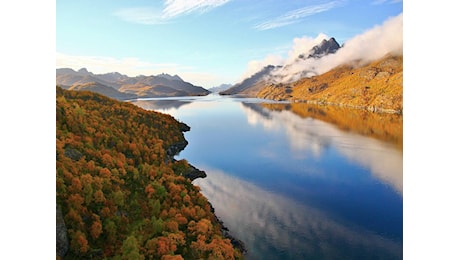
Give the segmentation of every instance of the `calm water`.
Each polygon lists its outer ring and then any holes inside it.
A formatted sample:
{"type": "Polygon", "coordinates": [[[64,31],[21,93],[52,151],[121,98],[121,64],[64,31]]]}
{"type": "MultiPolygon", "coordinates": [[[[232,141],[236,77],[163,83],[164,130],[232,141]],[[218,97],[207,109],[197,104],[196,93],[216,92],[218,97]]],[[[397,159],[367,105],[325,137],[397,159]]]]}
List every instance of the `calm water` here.
{"type": "MultiPolygon", "coordinates": [[[[395,126],[385,122],[381,123],[383,129],[375,129],[371,126],[370,115],[334,114],[335,118],[329,119],[326,112],[299,105],[295,107],[288,104],[262,104],[260,100],[211,96],[188,98],[144,99],[132,102],[142,108],[168,113],[191,127],[191,131],[184,134],[190,145],[176,157],[187,159],[190,163],[207,172],[208,177],[194,181],[213,205],[218,215],[234,236],[242,240],[248,249],[247,259],[403,259],[403,179],[402,136],[397,137],[380,134],[395,126]],[[350,122],[358,117],[358,123],[347,125],[339,122],[345,115],[351,118],[341,121],[350,122]],[[365,125],[360,125],[361,117],[366,121],[365,125]]],[[[396,119],[396,126],[401,128],[402,119],[396,119]]]]}

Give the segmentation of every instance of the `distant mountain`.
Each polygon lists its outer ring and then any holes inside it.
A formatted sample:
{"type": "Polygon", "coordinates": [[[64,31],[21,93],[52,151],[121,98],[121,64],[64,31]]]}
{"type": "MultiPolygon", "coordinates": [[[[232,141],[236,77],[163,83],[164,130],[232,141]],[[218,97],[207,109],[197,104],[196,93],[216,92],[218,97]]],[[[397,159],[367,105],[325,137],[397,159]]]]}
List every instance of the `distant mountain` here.
{"type": "Polygon", "coordinates": [[[78,90],[83,89],[99,93],[118,99],[130,99],[138,97],[160,97],[183,96],[200,96],[207,95],[211,92],[203,88],[184,81],[177,75],[172,76],[164,73],[156,76],[143,76],[131,77],[115,72],[103,74],[94,74],[83,68],[77,71],[67,68],[56,69],[56,85],[63,87],[61,88],[78,90]]]}
{"type": "Polygon", "coordinates": [[[272,65],[268,65],[258,72],[254,74],[250,77],[246,79],[241,82],[236,84],[230,88],[224,91],[219,92],[219,94],[224,95],[244,94],[250,96],[255,96],[259,90],[267,84],[270,80],[270,73],[276,69],[277,67],[272,65]]]}
{"type": "Polygon", "coordinates": [[[98,82],[90,82],[78,85],[74,85],[67,89],[72,90],[85,90],[101,94],[103,95],[114,99],[123,100],[136,98],[137,96],[136,94],[124,93],[117,90],[111,87],[102,84],[98,82]]]}
{"type": "Polygon", "coordinates": [[[228,89],[234,85],[231,84],[220,84],[222,85],[212,87],[208,89],[210,91],[214,93],[216,93],[227,90],[228,89]]]}
{"type": "Polygon", "coordinates": [[[300,62],[310,59],[318,59],[327,55],[335,53],[341,47],[333,37],[328,40],[324,39],[318,44],[303,54],[300,54],[292,63],[281,66],[268,65],[250,77],[245,79],[241,82],[236,84],[227,90],[219,92],[222,95],[227,95],[242,94],[248,96],[256,96],[261,89],[267,85],[274,84],[278,82],[294,81],[301,78],[316,76],[317,74],[313,68],[304,67],[302,70],[291,71],[293,67],[298,67],[300,62]]]}
{"type": "Polygon", "coordinates": [[[177,75],[172,76],[168,74],[163,73],[158,75],[157,76],[157,77],[161,77],[171,80],[175,80],[184,81],[177,75]]]}

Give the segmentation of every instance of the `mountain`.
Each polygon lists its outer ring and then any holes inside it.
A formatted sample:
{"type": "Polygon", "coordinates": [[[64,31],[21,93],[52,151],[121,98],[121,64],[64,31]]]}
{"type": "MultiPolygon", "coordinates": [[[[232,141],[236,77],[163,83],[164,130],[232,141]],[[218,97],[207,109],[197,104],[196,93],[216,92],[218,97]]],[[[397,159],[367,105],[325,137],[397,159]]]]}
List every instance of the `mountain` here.
{"type": "Polygon", "coordinates": [[[184,81],[177,75],[172,76],[168,74],[163,73],[158,75],[157,76],[157,77],[161,77],[171,80],[175,80],[184,81]]]}
{"type": "MultiPolygon", "coordinates": [[[[310,51],[308,58],[320,58],[326,55],[334,53],[341,47],[333,37],[328,40],[324,39],[322,41],[319,45],[314,46],[310,51]]],[[[298,58],[304,58],[302,57],[298,56],[300,57],[298,58]]]]}
{"type": "Polygon", "coordinates": [[[255,96],[261,88],[265,86],[270,80],[270,73],[278,67],[272,65],[268,65],[258,72],[254,74],[250,77],[246,79],[241,82],[236,84],[230,88],[224,91],[219,92],[219,94],[224,95],[229,95],[242,94],[250,96],[255,96]]]}
{"type": "Polygon", "coordinates": [[[403,107],[402,99],[403,93],[403,56],[389,54],[377,60],[363,64],[358,60],[348,64],[341,65],[321,75],[308,78],[304,78],[292,83],[286,84],[274,84],[266,85],[257,95],[257,97],[278,100],[287,100],[297,102],[302,102],[337,105],[365,109],[376,112],[398,113],[402,113],[403,107]]]}
{"type": "Polygon", "coordinates": [[[102,84],[98,82],[88,82],[88,83],[73,85],[67,90],[78,90],[80,91],[85,90],[101,94],[108,97],[120,100],[133,99],[137,97],[137,95],[128,93],[121,92],[111,87],[102,84]]]}
{"type": "Polygon", "coordinates": [[[203,96],[208,94],[211,92],[203,88],[195,86],[190,83],[184,81],[178,77],[172,76],[166,76],[162,75],[160,76],[139,76],[131,78],[128,78],[119,82],[121,84],[120,91],[128,90],[136,92],[138,89],[138,95],[143,97],[178,96],[203,96]],[[146,95],[145,88],[150,88],[157,90],[146,95]]]}
{"type": "Polygon", "coordinates": [[[228,89],[234,85],[231,84],[220,84],[222,85],[212,87],[208,89],[210,91],[214,93],[216,93],[227,90],[228,89]]]}
{"type": "Polygon", "coordinates": [[[81,85],[94,82],[97,82],[103,85],[117,89],[120,87],[114,83],[117,81],[110,80],[110,78],[106,76],[102,75],[95,75],[89,72],[84,68],[77,71],[67,68],[60,69],[56,69],[56,84],[66,89],[67,89],[74,85],[81,85]]]}
{"type": "Polygon", "coordinates": [[[211,92],[203,88],[184,81],[177,75],[172,76],[164,73],[156,76],[143,76],[131,77],[115,72],[103,74],[95,74],[84,68],[77,71],[67,68],[56,69],[56,85],[60,86],[65,89],[71,89],[78,90],[82,89],[99,93],[118,99],[129,99],[139,97],[160,97],[183,96],[204,96],[211,92]],[[115,92],[111,90],[112,88],[115,92]]]}
{"type": "Polygon", "coordinates": [[[220,92],[221,95],[226,95],[243,94],[249,96],[256,96],[261,89],[267,85],[279,82],[291,82],[301,78],[317,75],[314,67],[307,67],[302,64],[304,61],[314,59],[319,59],[327,55],[335,53],[341,47],[333,37],[328,40],[324,39],[318,44],[303,54],[300,54],[293,62],[280,66],[269,65],[261,69],[261,70],[250,77],[235,85],[225,91],[220,92]],[[303,69],[298,69],[299,66],[303,69]]]}

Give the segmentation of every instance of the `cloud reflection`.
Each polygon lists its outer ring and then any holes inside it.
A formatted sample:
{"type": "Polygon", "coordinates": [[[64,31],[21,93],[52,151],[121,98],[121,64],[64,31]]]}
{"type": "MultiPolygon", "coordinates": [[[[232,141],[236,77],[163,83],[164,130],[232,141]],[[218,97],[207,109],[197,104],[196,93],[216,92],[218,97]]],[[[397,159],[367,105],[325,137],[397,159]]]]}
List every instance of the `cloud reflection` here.
{"type": "Polygon", "coordinates": [[[248,182],[243,181],[216,169],[199,166],[208,173],[208,178],[195,180],[194,184],[199,185],[203,193],[211,202],[215,209],[216,213],[235,236],[244,241],[246,247],[252,249],[248,254],[247,259],[266,259],[267,255],[275,259],[308,259],[312,258],[331,259],[353,259],[360,258],[373,259],[377,258],[392,259],[402,259],[402,244],[382,237],[369,231],[354,227],[350,227],[331,218],[320,210],[304,205],[297,204],[293,201],[279,195],[270,193],[248,182]]]}
{"type": "Polygon", "coordinates": [[[349,160],[369,169],[373,176],[390,185],[402,196],[403,192],[403,165],[402,152],[390,144],[358,134],[343,131],[331,124],[310,118],[302,118],[290,111],[286,110],[276,111],[265,108],[257,104],[248,104],[242,103],[241,107],[248,119],[248,123],[253,126],[260,125],[267,131],[284,131],[290,146],[293,157],[306,156],[310,153],[315,157],[319,158],[329,146],[332,146],[339,152],[349,160]]]}

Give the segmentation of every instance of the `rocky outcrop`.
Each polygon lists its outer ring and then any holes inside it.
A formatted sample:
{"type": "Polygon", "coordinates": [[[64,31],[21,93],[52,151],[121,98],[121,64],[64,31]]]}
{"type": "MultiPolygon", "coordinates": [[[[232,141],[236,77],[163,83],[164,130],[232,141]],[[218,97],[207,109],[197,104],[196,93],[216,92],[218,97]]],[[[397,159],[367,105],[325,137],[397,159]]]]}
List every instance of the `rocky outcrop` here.
{"type": "Polygon", "coordinates": [[[83,154],[79,151],[76,149],[68,147],[69,148],[65,148],[64,155],[69,158],[73,160],[73,161],[77,161],[81,159],[83,156],[83,154]]]}
{"type": "Polygon", "coordinates": [[[207,176],[205,172],[197,168],[190,164],[189,165],[189,166],[183,174],[182,172],[182,176],[183,176],[186,178],[191,180],[192,181],[198,178],[204,178],[207,176]]]}
{"type": "Polygon", "coordinates": [[[313,47],[310,51],[308,58],[320,58],[328,54],[330,54],[334,53],[340,48],[342,48],[340,46],[335,39],[333,37],[328,40],[323,39],[323,40],[320,44],[313,47]]]}
{"type": "Polygon", "coordinates": [[[56,256],[62,258],[64,257],[69,249],[69,240],[67,234],[67,229],[64,220],[61,208],[57,203],[56,206],[56,256]]]}

